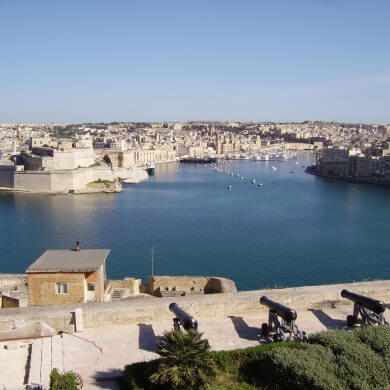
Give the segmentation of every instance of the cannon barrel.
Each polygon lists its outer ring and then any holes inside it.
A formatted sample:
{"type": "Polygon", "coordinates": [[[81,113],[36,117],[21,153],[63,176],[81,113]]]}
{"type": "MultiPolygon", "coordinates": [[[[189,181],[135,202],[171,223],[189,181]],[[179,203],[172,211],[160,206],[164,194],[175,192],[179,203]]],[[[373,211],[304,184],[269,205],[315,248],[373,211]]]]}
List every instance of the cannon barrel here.
{"type": "Polygon", "coordinates": [[[169,310],[174,313],[179,320],[185,330],[187,330],[192,329],[197,330],[198,324],[196,320],[190,315],[182,309],[175,303],[171,303],[169,306],[169,310]]]}
{"type": "Polygon", "coordinates": [[[261,304],[266,306],[270,309],[274,311],[287,322],[291,322],[296,320],[297,316],[297,315],[296,311],[285,306],[266,297],[267,296],[263,296],[259,299],[261,304]]]}
{"type": "Polygon", "coordinates": [[[341,296],[354,302],[359,304],[364,307],[377,314],[380,314],[384,312],[386,307],[384,302],[365,296],[343,289],[341,292],[341,296]]]}

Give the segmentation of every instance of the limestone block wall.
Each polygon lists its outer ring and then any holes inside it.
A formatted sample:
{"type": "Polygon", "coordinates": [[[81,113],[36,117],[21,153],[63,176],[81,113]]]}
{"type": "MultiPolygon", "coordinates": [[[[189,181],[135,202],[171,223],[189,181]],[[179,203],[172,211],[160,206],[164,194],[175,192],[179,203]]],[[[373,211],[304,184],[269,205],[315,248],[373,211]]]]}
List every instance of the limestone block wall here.
{"type": "Polygon", "coordinates": [[[50,177],[51,179],[50,191],[66,191],[73,190],[75,189],[74,182],[74,178],[72,172],[73,171],[63,171],[61,172],[51,173],[50,177]]]}
{"type": "Polygon", "coordinates": [[[28,171],[24,172],[15,172],[14,177],[14,190],[41,191],[51,191],[51,174],[47,172],[41,172],[28,171]]]}
{"type": "Polygon", "coordinates": [[[30,273],[27,275],[28,295],[29,305],[61,304],[78,303],[84,302],[85,292],[85,278],[83,273],[30,273]],[[62,294],[58,294],[56,290],[56,283],[67,283],[67,293],[62,294]]]}
{"type": "Polygon", "coordinates": [[[114,181],[115,179],[113,171],[112,172],[111,168],[102,166],[103,167],[97,167],[93,168],[93,180],[89,180],[92,181],[103,180],[114,181]]]}
{"type": "Polygon", "coordinates": [[[147,293],[154,295],[157,294],[159,289],[163,291],[182,291],[212,293],[237,292],[235,284],[232,280],[217,277],[199,276],[151,276],[148,280],[148,284],[146,289],[147,293]]]}
{"type": "Polygon", "coordinates": [[[141,279],[130,278],[126,278],[122,280],[109,280],[109,284],[111,291],[112,291],[117,288],[126,288],[130,290],[130,295],[136,295],[140,293],[141,287],[141,283],[142,283],[141,279]]]}
{"type": "Polygon", "coordinates": [[[114,168],[114,175],[119,178],[123,180],[126,180],[133,183],[138,183],[148,179],[150,177],[149,176],[146,170],[141,168],[133,167],[135,168],[127,168],[129,169],[121,168],[114,168]]]}
{"type": "Polygon", "coordinates": [[[37,321],[44,322],[58,331],[67,330],[72,322],[72,313],[76,307],[81,307],[83,311],[84,328],[89,328],[110,327],[108,326],[168,321],[172,321],[173,316],[168,307],[171,302],[175,301],[199,320],[206,318],[218,318],[230,316],[252,316],[261,313],[267,313],[267,308],[259,304],[259,298],[263,295],[296,309],[310,309],[349,304],[350,302],[344,299],[339,295],[343,288],[390,303],[390,281],[375,281],[358,283],[314,286],[280,289],[261,290],[219,294],[210,294],[169,298],[153,298],[73,305],[53,306],[46,306],[23,308],[4,309],[0,310],[0,330],[10,330],[14,319],[22,319],[26,322],[37,321]]]}

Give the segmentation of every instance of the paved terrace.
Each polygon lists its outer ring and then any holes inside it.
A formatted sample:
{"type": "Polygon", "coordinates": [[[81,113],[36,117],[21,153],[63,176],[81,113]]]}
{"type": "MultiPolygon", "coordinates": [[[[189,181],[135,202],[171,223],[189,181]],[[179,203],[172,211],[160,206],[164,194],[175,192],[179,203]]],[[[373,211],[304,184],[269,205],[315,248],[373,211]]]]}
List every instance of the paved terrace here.
{"type": "MultiPolygon", "coordinates": [[[[21,388],[24,380],[47,385],[50,370],[55,367],[61,370],[74,370],[82,375],[87,389],[116,388],[112,378],[119,376],[126,364],[155,358],[156,337],[172,327],[172,314],[165,309],[172,300],[163,298],[157,299],[146,298],[108,304],[89,305],[94,309],[84,306],[86,325],[94,325],[89,322],[93,317],[100,318],[102,309],[107,317],[107,321],[97,321],[94,326],[89,326],[82,332],[30,340],[31,347],[24,341],[0,342],[0,385],[7,385],[6,389],[21,388]],[[26,348],[30,348],[31,362],[26,372],[26,348]],[[6,351],[1,344],[17,347],[6,351]],[[146,317],[153,307],[154,316],[146,317]],[[111,326],[107,326],[109,317],[111,326]]],[[[297,309],[298,315],[297,325],[308,334],[326,329],[344,328],[346,315],[352,313],[352,305],[339,296],[339,292],[344,288],[390,302],[390,281],[296,288],[291,289],[244,292],[226,296],[222,294],[197,297],[185,297],[175,300],[198,318],[200,330],[209,341],[211,346],[215,350],[242,348],[260,344],[260,324],[267,321],[267,310],[258,305],[259,296],[265,295],[297,309]],[[255,298],[258,306],[252,308],[250,303],[255,298]]],[[[28,308],[24,314],[22,309],[6,309],[0,312],[0,322],[4,326],[6,321],[15,318],[29,320],[39,316],[37,310],[41,312],[40,321],[44,317],[55,323],[54,318],[68,318],[64,314],[73,308],[68,306],[56,310],[52,308],[28,308]]],[[[390,321],[390,316],[386,312],[386,318],[390,321]]]]}

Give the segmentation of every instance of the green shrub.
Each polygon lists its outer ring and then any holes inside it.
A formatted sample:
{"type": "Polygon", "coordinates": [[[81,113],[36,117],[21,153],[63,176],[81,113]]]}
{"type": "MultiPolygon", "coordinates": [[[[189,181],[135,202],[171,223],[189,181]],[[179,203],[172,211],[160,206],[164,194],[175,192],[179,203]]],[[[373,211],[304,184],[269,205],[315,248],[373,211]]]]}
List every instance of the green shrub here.
{"type": "Polygon", "coordinates": [[[337,367],[332,352],[323,346],[304,343],[297,344],[286,348],[275,348],[265,353],[260,359],[250,361],[241,368],[242,376],[247,382],[255,384],[259,386],[263,385],[273,389],[294,390],[303,390],[307,389],[324,390],[339,390],[346,388],[345,384],[335,374],[337,367]]]}
{"type": "Polygon", "coordinates": [[[337,366],[337,375],[345,381],[351,389],[361,390],[370,389],[382,389],[389,388],[389,381],[386,372],[386,366],[381,356],[377,354],[369,345],[362,343],[357,335],[357,331],[333,330],[319,333],[309,338],[309,342],[321,345],[327,348],[333,352],[337,366]]]}
{"type": "Polygon", "coordinates": [[[356,330],[356,335],[360,340],[362,342],[367,345],[376,352],[383,356],[384,352],[390,348],[390,328],[382,326],[376,327],[366,326],[368,327],[362,327],[356,330]]]}
{"type": "Polygon", "coordinates": [[[207,340],[202,339],[202,334],[194,331],[182,332],[184,331],[172,331],[164,333],[157,343],[157,352],[161,357],[156,371],[150,377],[150,382],[159,385],[165,385],[175,388],[199,388],[207,383],[216,376],[215,364],[212,360],[209,351],[210,348],[207,340]]]}
{"type": "Polygon", "coordinates": [[[63,374],[60,374],[57,369],[53,369],[50,374],[50,390],[77,390],[77,376],[75,373],[71,372],[67,372],[63,374]]]}
{"type": "Polygon", "coordinates": [[[211,356],[217,367],[221,371],[225,371],[231,373],[238,373],[243,364],[247,363],[249,361],[254,361],[259,359],[264,356],[265,352],[277,348],[286,348],[292,346],[296,344],[295,342],[274,342],[276,343],[265,344],[259,345],[259,346],[227,351],[212,351],[211,356]]]}

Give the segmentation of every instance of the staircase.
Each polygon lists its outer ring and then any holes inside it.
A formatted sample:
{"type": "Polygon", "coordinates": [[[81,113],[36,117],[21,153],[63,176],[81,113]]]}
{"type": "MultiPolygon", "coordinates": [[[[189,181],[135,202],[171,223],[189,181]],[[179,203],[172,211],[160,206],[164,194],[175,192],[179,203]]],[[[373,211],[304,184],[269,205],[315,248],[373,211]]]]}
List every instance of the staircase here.
{"type": "Polygon", "coordinates": [[[30,352],[30,363],[28,369],[28,384],[41,384],[45,390],[49,387],[49,379],[50,373],[53,368],[57,368],[59,372],[64,372],[64,359],[63,340],[60,335],[50,337],[46,337],[33,340],[30,352]]]}

